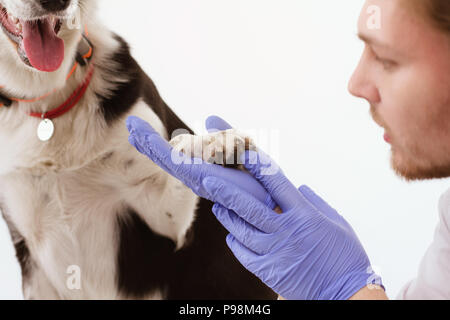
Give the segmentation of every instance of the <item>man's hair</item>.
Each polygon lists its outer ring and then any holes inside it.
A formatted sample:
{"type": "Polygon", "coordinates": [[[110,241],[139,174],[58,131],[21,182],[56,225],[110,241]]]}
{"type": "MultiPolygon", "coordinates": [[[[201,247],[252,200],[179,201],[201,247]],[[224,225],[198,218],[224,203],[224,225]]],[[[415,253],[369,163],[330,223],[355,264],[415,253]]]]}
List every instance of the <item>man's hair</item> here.
{"type": "Polygon", "coordinates": [[[406,5],[410,7],[415,11],[417,11],[421,14],[436,27],[450,36],[450,0],[403,0],[406,5]]]}

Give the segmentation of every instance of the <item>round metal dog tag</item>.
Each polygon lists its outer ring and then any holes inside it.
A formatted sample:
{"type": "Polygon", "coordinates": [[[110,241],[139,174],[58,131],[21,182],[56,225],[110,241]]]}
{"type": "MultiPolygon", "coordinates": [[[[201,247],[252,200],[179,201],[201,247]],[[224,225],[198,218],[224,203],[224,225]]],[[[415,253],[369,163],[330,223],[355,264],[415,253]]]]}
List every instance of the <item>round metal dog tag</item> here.
{"type": "Polygon", "coordinates": [[[44,142],[48,141],[53,137],[55,129],[54,125],[52,121],[48,119],[45,119],[40,122],[37,132],[37,134],[39,139],[44,142]]]}

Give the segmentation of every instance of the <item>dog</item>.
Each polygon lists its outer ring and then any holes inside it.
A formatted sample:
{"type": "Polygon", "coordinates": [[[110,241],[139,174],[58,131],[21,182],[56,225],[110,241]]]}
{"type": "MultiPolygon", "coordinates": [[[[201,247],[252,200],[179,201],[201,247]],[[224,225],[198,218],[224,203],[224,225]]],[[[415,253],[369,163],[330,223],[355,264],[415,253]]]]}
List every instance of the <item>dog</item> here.
{"type": "Polygon", "coordinates": [[[155,85],[132,57],[126,41],[103,26],[96,18],[97,5],[95,0],[0,0],[1,19],[0,48],[0,208],[10,231],[22,271],[24,299],[206,299],[211,300],[234,299],[276,299],[277,295],[240,264],[228,248],[225,241],[227,233],[211,213],[212,203],[198,197],[189,189],[136,151],[129,143],[125,121],[128,116],[135,115],[149,122],[168,141],[173,132],[180,129],[193,133],[162,100],[155,85]]]}

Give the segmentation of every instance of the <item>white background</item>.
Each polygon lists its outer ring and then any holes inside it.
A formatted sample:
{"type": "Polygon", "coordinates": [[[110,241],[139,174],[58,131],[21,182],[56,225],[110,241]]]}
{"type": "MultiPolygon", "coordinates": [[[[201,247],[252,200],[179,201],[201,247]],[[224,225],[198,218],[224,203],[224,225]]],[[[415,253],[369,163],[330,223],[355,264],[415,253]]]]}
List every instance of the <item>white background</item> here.
{"type": "MultiPolygon", "coordinates": [[[[354,227],[373,263],[382,275],[390,297],[394,299],[402,285],[415,276],[420,260],[431,241],[438,220],[437,203],[440,195],[448,186],[448,180],[414,183],[407,183],[396,177],[389,166],[389,147],[383,140],[383,132],[370,120],[368,103],[349,96],[347,89],[347,83],[362,51],[362,45],[356,37],[356,24],[363,0],[335,1],[327,0],[148,0],[102,0],[99,13],[105,22],[130,42],[135,57],[153,79],[167,103],[196,131],[202,130],[202,123],[207,116],[214,114],[221,115],[238,128],[255,133],[262,146],[276,157],[287,174],[296,185],[308,184],[338,210],[354,227]],[[271,132],[272,142],[268,143],[265,135],[271,132]]],[[[20,273],[15,259],[7,230],[2,221],[0,228],[0,298],[14,299],[22,297],[20,289],[20,273]]]]}

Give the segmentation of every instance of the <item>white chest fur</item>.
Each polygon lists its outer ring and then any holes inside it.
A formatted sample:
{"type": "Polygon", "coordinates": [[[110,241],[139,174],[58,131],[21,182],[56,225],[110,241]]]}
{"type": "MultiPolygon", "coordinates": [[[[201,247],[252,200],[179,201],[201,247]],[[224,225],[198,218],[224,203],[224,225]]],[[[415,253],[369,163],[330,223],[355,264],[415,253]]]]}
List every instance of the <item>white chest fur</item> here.
{"type": "MultiPolygon", "coordinates": [[[[56,128],[55,137],[46,143],[37,140],[35,121],[22,122],[21,126],[9,122],[9,130],[0,129],[0,139],[2,150],[0,161],[0,196],[13,223],[26,240],[41,277],[48,279],[44,285],[41,280],[29,283],[40,288],[29,288],[30,295],[48,297],[52,293],[61,298],[101,298],[110,299],[119,298],[116,287],[116,260],[118,241],[116,222],[125,206],[133,207],[154,231],[172,239],[181,247],[186,232],[192,223],[197,200],[194,194],[179,182],[169,176],[130,146],[127,140],[128,134],[124,123],[120,123],[115,127],[107,128],[102,126],[98,119],[89,119],[86,114],[85,122],[75,125],[62,121],[56,128]],[[73,290],[67,286],[70,266],[77,266],[81,272],[82,290],[73,290]],[[86,129],[88,134],[78,135],[86,129]]],[[[147,120],[164,135],[164,130],[160,121],[147,105],[140,100],[129,113],[147,120]]],[[[75,118],[81,118],[80,112],[75,118]]]]}

